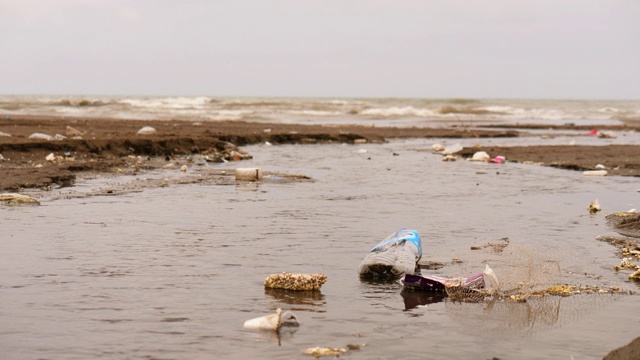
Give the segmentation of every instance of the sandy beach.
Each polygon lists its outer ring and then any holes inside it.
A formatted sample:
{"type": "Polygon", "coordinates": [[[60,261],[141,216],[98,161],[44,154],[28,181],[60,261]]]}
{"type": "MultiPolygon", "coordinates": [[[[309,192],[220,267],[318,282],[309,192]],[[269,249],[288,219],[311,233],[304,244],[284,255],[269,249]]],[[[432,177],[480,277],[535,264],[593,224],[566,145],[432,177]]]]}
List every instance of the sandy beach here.
{"type": "MultiPolygon", "coordinates": [[[[237,121],[199,122],[158,120],[154,121],[111,119],[92,119],[67,117],[11,116],[0,121],[0,132],[11,136],[0,136],[1,169],[0,189],[4,191],[18,191],[23,188],[47,188],[53,184],[71,186],[78,175],[88,173],[131,173],[140,169],[141,163],[130,160],[139,156],[169,161],[173,158],[194,153],[221,155],[227,151],[247,145],[268,142],[272,144],[361,143],[379,143],[398,138],[475,138],[522,137],[533,136],[527,131],[541,129],[541,125],[527,125],[473,128],[453,125],[429,128],[411,128],[344,125],[311,125],[255,123],[237,121]],[[49,141],[29,138],[34,133],[51,135],[62,134],[66,139],[49,141]],[[142,126],[151,126],[157,131],[150,135],[137,135],[142,126]],[[53,153],[56,159],[48,162],[46,156],[53,153]]],[[[597,163],[607,166],[609,175],[640,176],[640,145],[576,146],[560,146],[468,147],[459,153],[464,157],[470,157],[477,151],[503,155],[510,161],[558,167],[570,170],[592,170],[597,163]]],[[[640,127],[633,125],[599,126],[600,130],[619,131],[639,131],[640,127]]],[[[589,126],[549,126],[543,127],[550,131],[574,130],[589,131],[589,126]]],[[[163,161],[147,161],[141,166],[147,170],[162,166],[163,161]]]]}

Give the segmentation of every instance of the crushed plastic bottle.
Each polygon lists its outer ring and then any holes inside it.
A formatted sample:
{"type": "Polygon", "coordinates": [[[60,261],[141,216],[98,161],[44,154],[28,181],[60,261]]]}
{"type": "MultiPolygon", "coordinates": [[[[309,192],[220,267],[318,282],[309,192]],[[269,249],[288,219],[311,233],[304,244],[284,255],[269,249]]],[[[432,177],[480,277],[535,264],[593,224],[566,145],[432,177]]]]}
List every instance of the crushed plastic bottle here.
{"type": "Polygon", "coordinates": [[[390,235],[374,247],[361,263],[358,271],[361,277],[378,278],[378,277],[389,278],[399,277],[405,274],[415,274],[418,262],[421,258],[422,254],[421,238],[417,231],[403,228],[390,235]]]}

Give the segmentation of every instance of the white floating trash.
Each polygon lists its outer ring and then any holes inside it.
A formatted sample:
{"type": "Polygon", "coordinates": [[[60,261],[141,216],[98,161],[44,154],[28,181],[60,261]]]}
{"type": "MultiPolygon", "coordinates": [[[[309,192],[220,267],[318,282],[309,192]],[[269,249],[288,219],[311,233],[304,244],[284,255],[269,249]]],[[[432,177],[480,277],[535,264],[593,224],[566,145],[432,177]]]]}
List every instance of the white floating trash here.
{"type": "Polygon", "coordinates": [[[475,153],[474,154],[470,160],[471,161],[476,161],[485,162],[490,160],[490,156],[485,152],[483,151],[479,151],[475,153]]]}
{"type": "Polygon", "coordinates": [[[256,181],[262,179],[263,175],[263,172],[261,168],[238,168],[237,167],[235,177],[236,175],[236,180],[245,181],[256,181]]]}
{"type": "Polygon", "coordinates": [[[608,174],[607,170],[590,170],[588,171],[583,171],[583,175],[588,176],[605,176],[608,174]]]}

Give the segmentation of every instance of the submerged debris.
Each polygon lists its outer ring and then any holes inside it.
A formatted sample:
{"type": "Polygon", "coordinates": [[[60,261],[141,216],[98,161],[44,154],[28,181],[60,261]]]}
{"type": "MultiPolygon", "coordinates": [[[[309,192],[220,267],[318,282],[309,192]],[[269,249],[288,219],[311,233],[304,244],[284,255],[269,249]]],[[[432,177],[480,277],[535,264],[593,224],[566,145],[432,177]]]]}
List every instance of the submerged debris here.
{"type": "Polygon", "coordinates": [[[562,296],[569,296],[579,294],[632,294],[633,292],[621,290],[620,288],[616,287],[611,287],[607,289],[600,288],[596,286],[583,286],[561,285],[557,285],[548,288],[542,291],[536,292],[533,293],[533,296],[545,296],[549,295],[562,296]]]}
{"type": "Polygon", "coordinates": [[[341,348],[319,347],[312,348],[308,348],[303,351],[303,354],[313,356],[317,358],[327,356],[334,356],[338,357],[342,354],[347,352],[347,349],[341,348]]]}
{"type": "Polygon", "coordinates": [[[631,262],[630,259],[625,257],[626,258],[623,258],[620,265],[619,266],[615,266],[614,269],[617,271],[619,271],[623,269],[628,269],[635,270],[640,269],[640,267],[637,265],[631,262]]]}
{"type": "Polygon", "coordinates": [[[320,290],[321,286],[326,282],[327,278],[326,274],[287,273],[289,272],[284,272],[279,274],[273,274],[267,277],[264,282],[264,286],[268,288],[273,288],[299,291],[320,290]]]}
{"type": "Polygon", "coordinates": [[[475,250],[488,249],[495,253],[501,253],[509,244],[509,239],[510,238],[507,237],[500,239],[496,242],[490,242],[481,246],[471,246],[470,250],[475,250]]]}
{"type": "Polygon", "coordinates": [[[589,206],[588,209],[591,214],[597,213],[597,212],[601,211],[601,207],[599,203],[598,199],[596,199],[592,201],[589,206]]]}

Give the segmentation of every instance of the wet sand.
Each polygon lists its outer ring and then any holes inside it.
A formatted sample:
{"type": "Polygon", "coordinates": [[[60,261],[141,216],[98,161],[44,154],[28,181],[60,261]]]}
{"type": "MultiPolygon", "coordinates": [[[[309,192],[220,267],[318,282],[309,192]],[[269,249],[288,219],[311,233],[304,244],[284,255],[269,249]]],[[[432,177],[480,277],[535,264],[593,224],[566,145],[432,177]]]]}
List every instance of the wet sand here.
{"type": "MultiPolygon", "coordinates": [[[[329,126],[235,122],[231,121],[197,123],[182,121],[161,121],[20,116],[11,116],[0,121],[0,131],[12,136],[0,136],[1,170],[0,191],[18,191],[23,188],[48,188],[53,185],[68,186],[73,184],[77,176],[85,174],[131,174],[139,170],[162,167],[163,161],[140,161],[140,156],[146,159],[159,158],[168,161],[179,156],[198,153],[215,155],[218,159],[241,160],[232,153],[245,145],[269,142],[273,144],[308,143],[379,143],[396,138],[475,138],[520,137],[533,136],[527,131],[540,129],[541,125],[489,126],[478,128],[462,127],[454,125],[435,128],[405,128],[334,125],[329,126]],[[58,134],[68,137],[63,140],[48,141],[28,138],[32,133],[41,133],[53,136],[58,134]],[[136,135],[137,131],[144,126],[150,126],[157,130],[154,135],[136,135]],[[56,158],[52,161],[44,160],[51,152],[56,158]]],[[[512,162],[528,162],[574,170],[589,170],[599,163],[607,166],[610,175],[640,176],[640,145],[609,145],[605,146],[531,146],[488,148],[474,147],[464,149],[460,155],[467,157],[480,150],[502,155],[512,162]]],[[[640,126],[631,124],[623,126],[599,126],[603,130],[639,131],[640,126]]],[[[544,125],[545,130],[589,130],[591,127],[544,125]]]]}

